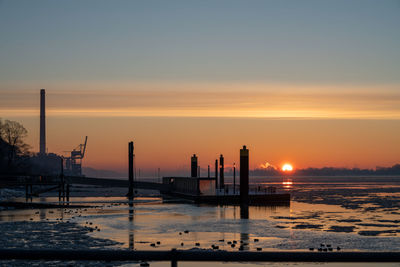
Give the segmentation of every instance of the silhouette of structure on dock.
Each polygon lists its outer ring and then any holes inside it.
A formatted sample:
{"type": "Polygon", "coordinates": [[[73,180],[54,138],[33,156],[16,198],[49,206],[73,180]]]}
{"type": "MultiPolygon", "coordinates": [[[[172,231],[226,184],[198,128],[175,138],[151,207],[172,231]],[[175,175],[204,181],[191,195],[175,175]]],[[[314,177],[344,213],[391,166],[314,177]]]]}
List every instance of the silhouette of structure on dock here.
{"type": "Polygon", "coordinates": [[[163,184],[168,187],[160,192],[168,196],[179,197],[185,199],[191,200],[197,203],[224,204],[237,204],[244,205],[243,211],[247,205],[268,205],[279,202],[284,203],[290,203],[290,194],[279,194],[274,190],[262,191],[258,190],[250,191],[249,184],[249,151],[244,145],[240,152],[240,187],[239,194],[237,194],[235,189],[231,190],[225,186],[224,175],[224,158],[222,154],[220,155],[219,174],[220,178],[218,187],[218,160],[215,161],[215,177],[196,177],[198,165],[197,166],[198,157],[194,154],[191,159],[191,177],[163,177],[163,184]]]}

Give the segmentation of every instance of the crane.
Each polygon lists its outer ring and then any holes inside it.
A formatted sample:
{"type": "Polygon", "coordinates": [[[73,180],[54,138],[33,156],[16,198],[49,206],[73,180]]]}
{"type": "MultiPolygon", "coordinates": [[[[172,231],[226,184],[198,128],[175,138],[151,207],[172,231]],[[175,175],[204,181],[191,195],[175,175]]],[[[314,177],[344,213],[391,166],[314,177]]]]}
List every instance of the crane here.
{"type": "Polygon", "coordinates": [[[70,157],[66,157],[66,169],[68,174],[74,176],[82,176],[82,159],[84,158],[86,150],[88,136],[86,136],[83,144],[79,144],[76,148],[71,151],[70,152],[70,157]]]}

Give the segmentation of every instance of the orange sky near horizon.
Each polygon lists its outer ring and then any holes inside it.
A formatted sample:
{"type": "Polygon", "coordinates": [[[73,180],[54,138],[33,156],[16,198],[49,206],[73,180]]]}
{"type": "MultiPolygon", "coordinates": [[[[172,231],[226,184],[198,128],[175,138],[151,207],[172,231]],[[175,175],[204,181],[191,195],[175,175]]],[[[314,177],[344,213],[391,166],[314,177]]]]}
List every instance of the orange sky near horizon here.
{"type": "MultiPolygon", "coordinates": [[[[199,165],[205,169],[209,163],[214,170],[214,161],[220,154],[224,155],[227,168],[235,162],[239,163],[239,149],[246,144],[250,150],[250,168],[256,168],[267,162],[277,167],[281,167],[283,163],[290,162],[295,168],[318,167],[322,166],[373,168],[377,166],[391,166],[399,162],[400,154],[400,145],[397,139],[400,133],[399,120],[381,120],[281,119],[237,118],[132,117],[93,118],[83,117],[56,117],[49,116],[47,120],[47,146],[50,152],[60,153],[70,150],[83,141],[85,135],[89,135],[88,146],[84,166],[126,172],[127,166],[127,145],[130,140],[135,141],[136,166],[152,174],[159,167],[163,173],[181,173],[189,169],[190,157],[195,152],[199,157],[199,165]]],[[[28,143],[32,145],[34,151],[38,151],[39,129],[39,118],[26,117],[17,119],[29,130],[28,143]]]]}
{"type": "MultiPolygon", "coordinates": [[[[205,169],[210,164],[213,170],[215,158],[224,153],[226,166],[239,162],[239,150],[244,144],[250,148],[250,168],[256,168],[267,163],[280,168],[283,163],[290,162],[295,168],[318,167],[322,166],[373,168],[377,166],[391,166],[400,162],[400,95],[396,85],[372,85],[368,86],[342,85],[332,86],[272,84],[242,83],[232,84],[217,83],[172,84],[167,82],[163,84],[147,83],[117,84],[119,89],[109,90],[110,84],[82,84],[89,89],[81,90],[79,84],[61,83],[46,91],[47,123],[47,151],[60,154],[73,149],[84,140],[84,136],[89,136],[87,153],[83,166],[127,172],[127,144],[132,139],[135,143],[137,168],[145,169],[151,174],[157,168],[174,173],[189,169],[190,154],[197,153],[200,166],[205,169]]],[[[39,137],[39,89],[21,89],[23,85],[15,86],[0,85],[4,97],[0,99],[0,118],[16,120],[22,123],[30,133],[27,139],[33,151],[38,151],[39,137]]]]}

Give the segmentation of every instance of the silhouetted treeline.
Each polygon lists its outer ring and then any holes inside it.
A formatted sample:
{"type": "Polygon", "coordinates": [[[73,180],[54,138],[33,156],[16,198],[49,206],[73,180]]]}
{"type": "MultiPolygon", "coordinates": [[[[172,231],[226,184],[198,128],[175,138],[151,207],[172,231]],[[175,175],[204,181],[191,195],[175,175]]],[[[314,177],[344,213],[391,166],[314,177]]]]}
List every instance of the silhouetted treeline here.
{"type": "MultiPolygon", "coordinates": [[[[314,168],[298,169],[292,172],[291,175],[300,176],[352,176],[375,175],[400,175],[400,164],[397,164],[391,167],[376,167],[376,169],[371,169],[349,168],[338,168],[332,167],[314,168]]],[[[285,174],[281,171],[272,167],[268,168],[263,168],[255,169],[250,171],[250,175],[255,176],[281,176],[285,174]]]]}
{"type": "Polygon", "coordinates": [[[0,175],[45,175],[60,174],[61,157],[52,153],[44,155],[39,155],[29,152],[30,147],[24,141],[27,135],[27,131],[23,126],[23,125],[15,121],[6,120],[3,122],[0,118],[0,175]]]}
{"type": "Polygon", "coordinates": [[[27,135],[27,130],[19,123],[15,121],[6,120],[3,122],[0,118],[0,173],[7,174],[14,173],[18,174],[25,173],[28,168],[29,170],[29,161],[30,157],[29,152],[29,147],[24,141],[24,139],[27,135]]]}

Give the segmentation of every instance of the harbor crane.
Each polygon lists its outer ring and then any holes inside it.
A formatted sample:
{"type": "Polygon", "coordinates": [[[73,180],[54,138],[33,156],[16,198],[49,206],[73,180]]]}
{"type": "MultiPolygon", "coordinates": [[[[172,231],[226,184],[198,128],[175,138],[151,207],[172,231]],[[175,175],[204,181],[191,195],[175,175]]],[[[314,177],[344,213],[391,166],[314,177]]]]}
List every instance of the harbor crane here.
{"type": "Polygon", "coordinates": [[[71,151],[67,151],[70,152],[70,156],[65,158],[66,162],[66,171],[68,175],[75,176],[82,176],[82,159],[83,159],[85,155],[88,136],[86,136],[83,144],[79,144],[76,148],[71,151]]]}

